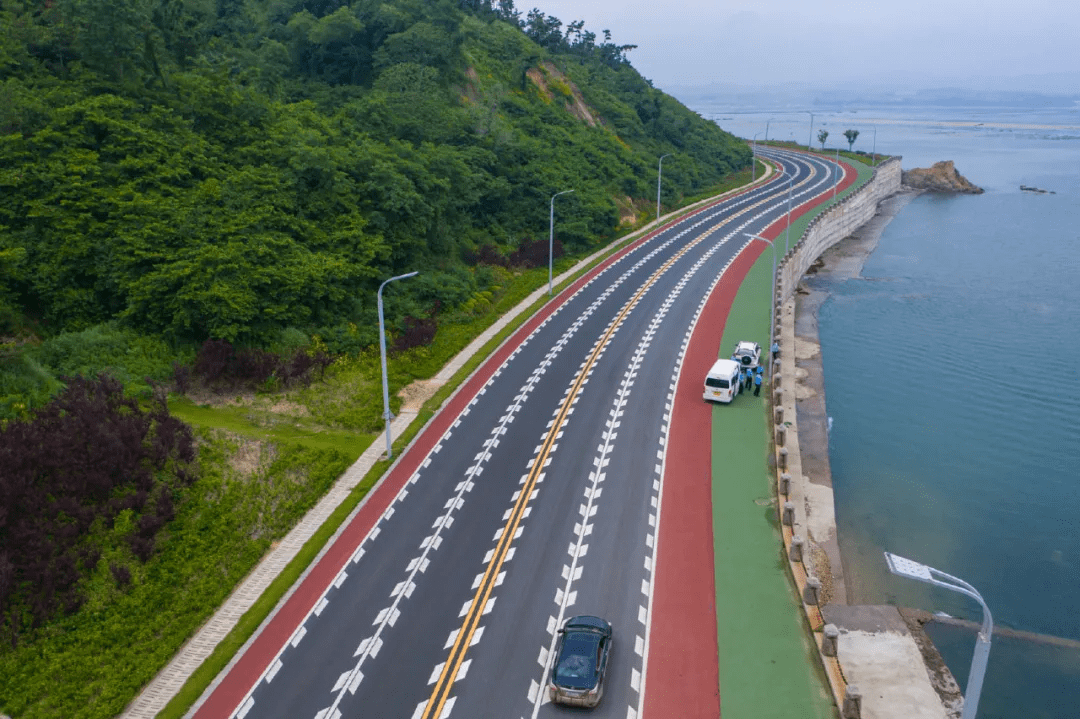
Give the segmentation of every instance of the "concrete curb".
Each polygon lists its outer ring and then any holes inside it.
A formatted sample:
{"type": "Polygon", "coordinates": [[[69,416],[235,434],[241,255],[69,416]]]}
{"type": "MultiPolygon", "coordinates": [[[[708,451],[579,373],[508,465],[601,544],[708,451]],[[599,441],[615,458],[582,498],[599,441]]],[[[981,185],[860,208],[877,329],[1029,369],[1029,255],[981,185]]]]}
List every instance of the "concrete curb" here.
{"type": "MultiPolygon", "coordinates": [[[[383,443],[377,438],[346,471],[315,506],[260,562],[242,581],[213,615],[181,648],[173,658],[143,689],[120,715],[121,719],[152,719],[175,697],[197,669],[236,625],[321,526],[384,455],[383,443]]],[[[644,237],[670,221],[767,181],[774,171],[769,166],[755,182],[681,208],[657,219],[589,256],[554,278],[553,283],[557,288],[584,272],[594,263],[628,243],[644,237]]],[[[541,286],[479,335],[454,357],[427,383],[435,388],[442,387],[495,336],[521,316],[547,293],[547,287],[541,286]]],[[[401,437],[418,417],[419,407],[403,408],[390,424],[393,437],[401,437]]],[[[243,652],[292,593],[286,593],[237,655],[243,652]]],[[[220,681],[219,675],[188,714],[192,713],[220,681]]],[[[367,492],[370,497],[378,488],[382,479],[367,492]]],[[[407,446],[398,453],[398,459],[408,450],[407,446]]],[[[357,510],[366,502],[366,498],[358,505],[357,510]]]]}

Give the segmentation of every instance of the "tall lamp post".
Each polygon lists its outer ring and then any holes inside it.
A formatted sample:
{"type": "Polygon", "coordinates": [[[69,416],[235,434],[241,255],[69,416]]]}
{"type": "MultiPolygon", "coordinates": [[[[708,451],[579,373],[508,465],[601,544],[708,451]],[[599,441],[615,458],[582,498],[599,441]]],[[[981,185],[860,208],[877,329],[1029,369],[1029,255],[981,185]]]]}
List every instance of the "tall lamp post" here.
{"type": "Polygon", "coordinates": [[[658,167],[657,196],[657,203],[656,218],[658,222],[660,211],[660,197],[661,189],[662,167],[663,159],[671,155],[669,154],[664,154],[659,158],[658,167]]]}
{"type": "Polygon", "coordinates": [[[814,117],[812,112],[807,111],[810,116],[810,135],[808,141],[808,151],[812,150],[813,128],[813,117],[814,117]]]}
{"type": "Polygon", "coordinates": [[[770,327],[768,340],[770,347],[774,340],[774,327],[775,313],[773,307],[773,295],[775,291],[776,276],[777,258],[776,249],[773,241],[757,235],[749,233],[744,233],[753,240],[759,240],[767,243],[773,249],[773,260],[771,280],[769,291],[769,298],[770,327]]]}
{"type": "Polygon", "coordinates": [[[393,418],[389,405],[386,350],[382,293],[384,287],[391,282],[412,277],[419,273],[414,272],[392,277],[382,283],[378,289],[377,298],[382,378],[382,385],[384,405],[384,415],[386,430],[386,437],[387,459],[392,458],[391,422],[393,418]]]}
{"type": "Polygon", "coordinates": [[[975,719],[989,655],[993,626],[992,616],[984,600],[974,587],[960,579],[918,562],[885,552],[886,562],[891,573],[951,590],[976,600],[982,608],[983,620],[977,638],[967,686],[965,692],[962,719],[975,719]]]}
{"type": "Polygon", "coordinates": [[[754,135],[753,139],[752,152],[752,182],[756,181],[756,139],[758,135],[763,134],[759,132],[754,135]]]}
{"type": "Polygon", "coordinates": [[[876,166],[876,124],[873,128],[874,138],[873,143],[872,156],[872,166],[876,166]]]}
{"type": "Polygon", "coordinates": [[[767,119],[767,124],[765,132],[765,136],[764,141],[768,143],[768,138],[769,126],[771,122],[771,117],[768,121],[767,119]]]}
{"type": "Polygon", "coordinates": [[[841,169],[838,158],[839,152],[839,148],[837,148],[835,155],[835,162],[837,169],[838,176],[835,182],[834,180],[833,193],[833,201],[836,197],[837,187],[839,183],[839,178],[841,174],[841,169]]]}
{"type": "Polygon", "coordinates": [[[789,251],[790,228],[791,224],[791,213],[792,209],[791,205],[792,199],[792,188],[793,176],[790,176],[788,182],[788,201],[787,224],[785,238],[785,257],[789,251]]]}
{"type": "Polygon", "coordinates": [[[552,286],[553,248],[553,232],[554,210],[554,202],[555,198],[563,194],[572,193],[576,190],[570,190],[562,191],[557,193],[551,197],[550,205],[549,224],[549,298],[552,294],[552,286]]]}

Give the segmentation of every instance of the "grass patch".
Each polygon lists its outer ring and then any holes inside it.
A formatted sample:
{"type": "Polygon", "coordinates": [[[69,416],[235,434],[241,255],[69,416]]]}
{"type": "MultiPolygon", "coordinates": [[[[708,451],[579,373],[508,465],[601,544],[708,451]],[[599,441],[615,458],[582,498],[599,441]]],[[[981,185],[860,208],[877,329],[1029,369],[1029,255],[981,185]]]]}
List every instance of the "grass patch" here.
{"type": "Polygon", "coordinates": [[[169,400],[169,412],[195,427],[224,429],[238,436],[289,445],[295,445],[317,450],[332,450],[340,452],[352,461],[356,460],[375,438],[371,435],[358,433],[320,425],[308,418],[291,418],[269,411],[241,405],[227,405],[216,407],[194,404],[191,400],[181,397],[174,397],[169,400]]]}

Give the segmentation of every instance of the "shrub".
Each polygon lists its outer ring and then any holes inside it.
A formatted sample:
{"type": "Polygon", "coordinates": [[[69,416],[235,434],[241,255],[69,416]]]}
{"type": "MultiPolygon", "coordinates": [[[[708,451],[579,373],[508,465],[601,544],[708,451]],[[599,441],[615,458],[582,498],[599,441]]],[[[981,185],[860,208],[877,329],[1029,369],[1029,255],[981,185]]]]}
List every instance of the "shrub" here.
{"type": "MultiPolygon", "coordinates": [[[[510,255],[509,262],[512,266],[527,268],[539,267],[547,264],[549,260],[549,242],[542,240],[527,240],[516,250],[510,255]]],[[[563,244],[556,238],[552,243],[551,258],[556,259],[562,257],[565,253],[563,244]]]]}
{"type": "Polygon", "coordinates": [[[498,249],[494,244],[486,243],[474,252],[466,252],[463,258],[466,263],[470,265],[484,265],[505,267],[509,265],[509,261],[498,249]]]}
{"type": "Polygon", "coordinates": [[[35,412],[29,421],[13,421],[0,429],[0,574],[11,574],[13,584],[0,581],[0,602],[7,610],[0,617],[0,628],[6,627],[15,643],[28,613],[31,626],[38,626],[58,612],[74,612],[83,602],[79,581],[98,564],[105,529],[119,530],[135,556],[145,563],[154,551],[154,537],[173,515],[171,498],[161,499],[175,480],[172,469],[195,458],[192,431],[161,407],[145,413],[133,399],[125,397],[121,382],[103,373],[93,380],[80,377],[62,379],[68,384],[53,401],[35,412]],[[149,497],[156,489],[159,499],[146,511],[149,497]]]}
{"type": "Polygon", "coordinates": [[[430,345],[434,340],[437,330],[437,322],[433,314],[423,319],[412,317],[406,317],[405,321],[406,329],[395,338],[392,348],[393,352],[400,352],[417,347],[430,345]]]}
{"type": "Polygon", "coordinates": [[[118,587],[123,588],[130,584],[132,578],[130,570],[125,566],[112,563],[110,566],[110,571],[118,587]]]}
{"type": "Polygon", "coordinates": [[[293,327],[287,327],[281,331],[278,344],[282,353],[288,355],[309,347],[311,343],[311,339],[302,331],[293,327]]]}
{"type": "MultiPolygon", "coordinates": [[[[243,348],[236,350],[228,341],[211,339],[203,343],[195,358],[193,373],[202,378],[206,385],[220,391],[233,390],[240,387],[259,387],[275,380],[286,386],[292,383],[310,381],[312,368],[318,368],[321,375],[333,360],[321,347],[312,353],[300,348],[288,356],[257,348],[243,348]]],[[[178,367],[174,367],[174,382],[179,392],[190,385],[190,376],[178,367]]]]}

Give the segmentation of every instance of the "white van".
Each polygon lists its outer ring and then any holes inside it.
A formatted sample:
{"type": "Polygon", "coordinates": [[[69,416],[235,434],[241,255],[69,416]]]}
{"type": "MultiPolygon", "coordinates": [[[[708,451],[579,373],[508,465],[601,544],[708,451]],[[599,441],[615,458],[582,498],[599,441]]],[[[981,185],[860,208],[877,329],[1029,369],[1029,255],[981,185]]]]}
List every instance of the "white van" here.
{"type": "Polygon", "coordinates": [[[730,359],[718,359],[711,368],[706,376],[703,396],[705,400],[729,403],[740,390],[740,364],[730,359]]]}

